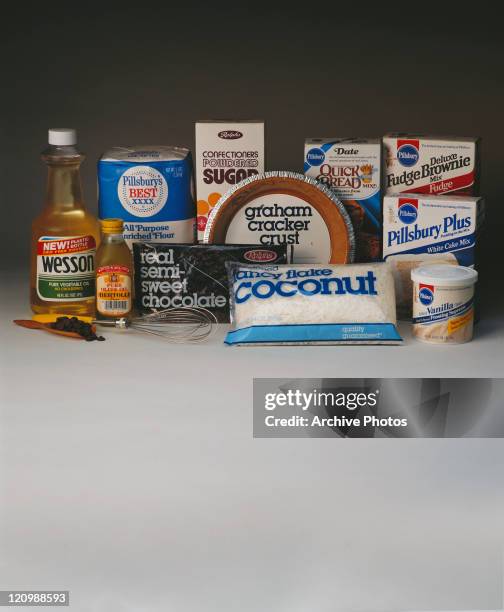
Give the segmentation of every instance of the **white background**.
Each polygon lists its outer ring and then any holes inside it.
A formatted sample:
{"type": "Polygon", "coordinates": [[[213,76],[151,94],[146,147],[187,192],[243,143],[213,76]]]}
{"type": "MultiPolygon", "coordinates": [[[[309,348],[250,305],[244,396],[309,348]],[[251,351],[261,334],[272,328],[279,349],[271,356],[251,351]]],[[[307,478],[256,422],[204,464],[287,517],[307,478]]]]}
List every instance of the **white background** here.
{"type": "Polygon", "coordinates": [[[336,439],[268,440],[252,438],[252,377],[441,376],[497,376],[502,373],[504,334],[496,319],[488,316],[478,327],[478,338],[463,347],[433,347],[411,341],[407,325],[402,327],[407,343],[402,347],[229,348],[222,345],[224,325],[210,343],[199,346],[171,346],[157,339],[124,332],[107,333],[107,342],[84,343],[15,327],[9,320],[28,315],[21,286],[8,285],[3,311],[2,338],[2,413],[1,422],[0,589],[70,589],[73,610],[197,610],[251,610],[300,611],[499,608],[502,604],[503,440],[344,440],[336,439]]]}

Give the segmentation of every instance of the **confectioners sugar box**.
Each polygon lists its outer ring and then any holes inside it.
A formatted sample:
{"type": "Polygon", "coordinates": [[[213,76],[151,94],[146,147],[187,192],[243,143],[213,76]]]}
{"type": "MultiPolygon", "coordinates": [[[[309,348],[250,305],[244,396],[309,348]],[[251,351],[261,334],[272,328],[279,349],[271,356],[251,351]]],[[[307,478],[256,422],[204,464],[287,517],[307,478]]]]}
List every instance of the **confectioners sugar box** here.
{"type": "Polygon", "coordinates": [[[196,140],[195,155],[198,239],[202,242],[209,214],[222,195],[235,185],[244,179],[264,172],[265,160],[264,129],[264,122],[255,120],[241,121],[217,121],[210,120],[196,122],[196,140]]]}
{"type": "Polygon", "coordinates": [[[316,179],[331,189],[344,205],[352,221],[356,238],[356,261],[364,262],[380,260],[381,256],[382,213],[381,204],[382,145],[380,139],[348,138],[310,138],[305,141],[304,162],[304,174],[316,179]]]}

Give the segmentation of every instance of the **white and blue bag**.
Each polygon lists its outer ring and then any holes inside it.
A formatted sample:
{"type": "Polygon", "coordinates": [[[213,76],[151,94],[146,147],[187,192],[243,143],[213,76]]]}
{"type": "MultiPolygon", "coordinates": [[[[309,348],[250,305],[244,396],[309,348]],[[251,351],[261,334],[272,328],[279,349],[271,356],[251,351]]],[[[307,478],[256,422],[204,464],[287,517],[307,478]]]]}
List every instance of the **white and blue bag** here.
{"type": "Polygon", "coordinates": [[[191,153],[187,148],[166,146],[146,147],[133,146],[129,147],[114,147],[102,155],[98,163],[99,211],[99,219],[112,218],[121,218],[124,222],[124,239],[131,249],[134,242],[143,241],[168,243],[194,243],[196,208],[193,193],[193,170],[191,153]]]}
{"type": "Polygon", "coordinates": [[[227,345],[326,344],[400,344],[402,340],[396,328],[396,311],[394,281],[389,265],[385,263],[338,265],[249,265],[234,263],[228,264],[232,327],[225,339],[227,345]]]}

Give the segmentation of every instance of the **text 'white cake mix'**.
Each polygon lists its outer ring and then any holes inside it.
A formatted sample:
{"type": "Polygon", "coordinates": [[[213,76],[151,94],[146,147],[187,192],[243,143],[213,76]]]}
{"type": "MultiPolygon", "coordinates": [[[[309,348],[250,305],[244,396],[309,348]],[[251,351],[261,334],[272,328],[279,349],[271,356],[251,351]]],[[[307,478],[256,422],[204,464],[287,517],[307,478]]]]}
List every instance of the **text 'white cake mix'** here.
{"type": "Polygon", "coordinates": [[[478,195],[479,171],[479,139],[475,138],[438,137],[412,134],[401,134],[396,133],[386,135],[383,139],[385,159],[384,194],[405,192],[436,195],[434,194],[452,193],[459,195],[478,195]]]}
{"type": "Polygon", "coordinates": [[[192,158],[189,150],[181,147],[158,146],[152,147],[133,146],[131,147],[115,147],[103,154],[98,163],[99,215],[101,219],[114,218],[124,219],[124,238],[130,248],[133,242],[140,240],[185,243],[193,243],[195,239],[195,205],[193,193],[193,177],[192,158]]]}
{"type": "Polygon", "coordinates": [[[227,336],[225,342],[230,345],[279,344],[397,344],[402,341],[396,329],[396,317],[394,283],[389,266],[384,263],[336,265],[252,265],[228,263],[232,329],[227,336]]]}
{"type": "Polygon", "coordinates": [[[391,264],[395,279],[397,304],[402,316],[410,314],[412,295],[411,270],[425,263],[449,264],[470,267],[475,266],[475,251],[478,235],[482,228],[484,216],[484,203],[483,198],[455,196],[423,196],[415,194],[385,195],[383,206],[383,258],[391,264]]]}

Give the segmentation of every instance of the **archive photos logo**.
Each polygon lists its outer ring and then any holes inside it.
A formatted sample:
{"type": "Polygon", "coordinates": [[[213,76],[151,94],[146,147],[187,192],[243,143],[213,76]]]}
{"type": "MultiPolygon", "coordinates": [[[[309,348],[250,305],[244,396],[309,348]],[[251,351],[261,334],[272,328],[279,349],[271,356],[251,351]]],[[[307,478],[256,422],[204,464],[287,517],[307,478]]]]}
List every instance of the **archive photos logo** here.
{"type": "Polygon", "coordinates": [[[455,379],[423,378],[365,379],[254,379],[254,437],[322,437],[388,438],[504,437],[504,379],[455,379]]]}

